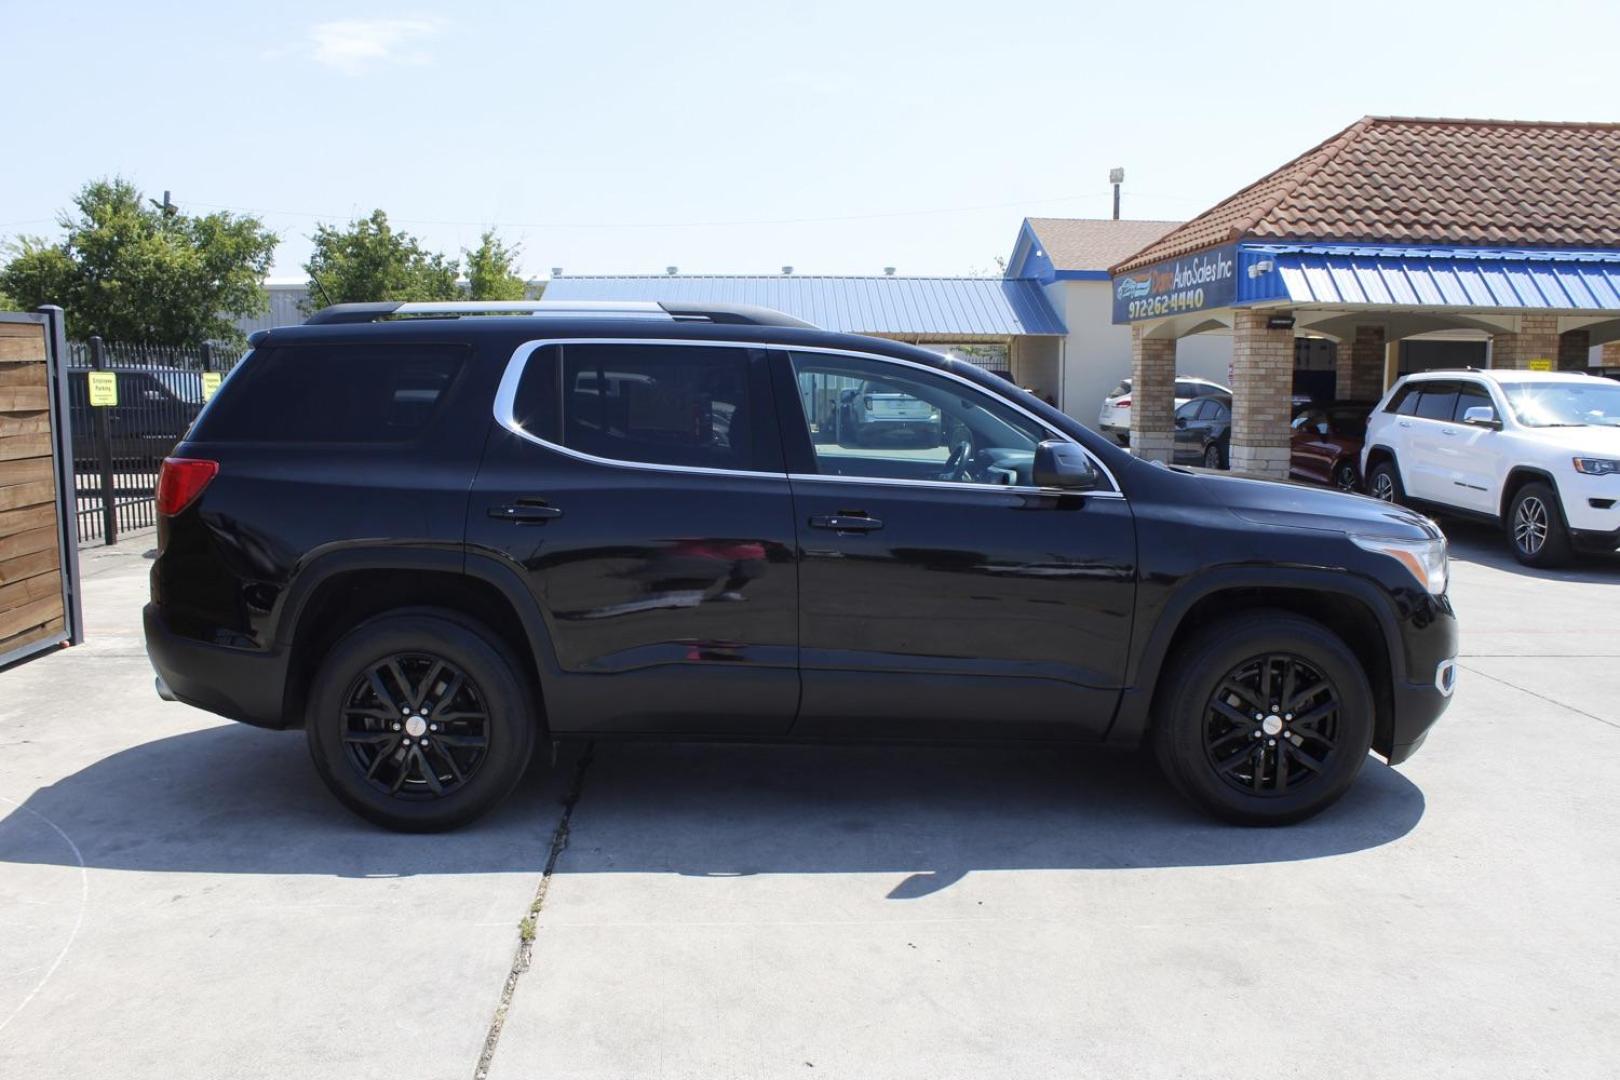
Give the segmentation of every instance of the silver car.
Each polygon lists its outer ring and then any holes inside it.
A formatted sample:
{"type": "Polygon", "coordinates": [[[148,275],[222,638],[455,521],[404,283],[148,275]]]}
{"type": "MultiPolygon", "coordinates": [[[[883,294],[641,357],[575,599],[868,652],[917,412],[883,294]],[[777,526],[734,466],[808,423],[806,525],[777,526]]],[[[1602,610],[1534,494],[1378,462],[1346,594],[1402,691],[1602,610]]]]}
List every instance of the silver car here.
{"type": "MultiPolygon", "coordinates": [[[[1132,379],[1126,376],[1103,401],[1098,421],[1098,430],[1113,437],[1122,445],[1129,445],[1132,379]]],[[[1174,390],[1174,407],[1178,408],[1194,398],[1215,394],[1231,395],[1231,390],[1222,384],[1192,376],[1177,376],[1174,390]]]]}

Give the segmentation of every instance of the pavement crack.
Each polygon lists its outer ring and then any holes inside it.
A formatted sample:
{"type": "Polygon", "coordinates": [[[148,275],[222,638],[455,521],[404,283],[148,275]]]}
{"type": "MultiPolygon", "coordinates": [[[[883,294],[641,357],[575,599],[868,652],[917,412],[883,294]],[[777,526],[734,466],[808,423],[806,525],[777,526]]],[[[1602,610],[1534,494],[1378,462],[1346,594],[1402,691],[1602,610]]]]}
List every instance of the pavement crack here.
{"type": "Polygon", "coordinates": [[[1459,662],[1458,666],[1469,672],[1527,694],[1540,700],[1594,720],[1614,728],[1620,728],[1620,723],[1613,721],[1560,701],[1541,693],[1471,666],[1459,662]]]}
{"type": "Polygon", "coordinates": [[[569,843],[572,816],[582,793],[585,776],[594,758],[594,742],[588,743],[575,768],[571,784],[563,802],[563,811],[553,832],[548,858],[533,898],[520,924],[520,939],[496,1009],[492,1018],[474,1074],[474,1080],[486,1080],[520,977],[530,969],[539,916],[543,909],[556,866],[569,843]]]}

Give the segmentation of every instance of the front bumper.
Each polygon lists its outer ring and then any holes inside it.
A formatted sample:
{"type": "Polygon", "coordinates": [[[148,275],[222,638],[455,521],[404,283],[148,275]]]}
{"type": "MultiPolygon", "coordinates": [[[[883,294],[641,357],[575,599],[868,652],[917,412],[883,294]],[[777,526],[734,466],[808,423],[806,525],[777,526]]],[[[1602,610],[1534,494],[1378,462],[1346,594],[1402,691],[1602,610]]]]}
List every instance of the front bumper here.
{"type": "Polygon", "coordinates": [[[157,605],[149,603],[142,610],[148,656],[162,685],[173,698],[158,692],[168,700],[177,700],[228,718],[261,727],[278,728],[286,726],[282,705],[286,679],[286,656],[279,652],[262,652],[216,646],[177,634],[169,627],[157,605]]]}
{"type": "Polygon", "coordinates": [[[1407,760],[1422,746],[1430,729],[1450,705],[1456,685],[1458,644],[1457,622],[1446,600],[1430,601],[1429,611],[1409,612],[1402,626],[1405,671],[1393,681],[1387,727],[1381,723],[1374,747],[1393,766],[1407,760]]]}

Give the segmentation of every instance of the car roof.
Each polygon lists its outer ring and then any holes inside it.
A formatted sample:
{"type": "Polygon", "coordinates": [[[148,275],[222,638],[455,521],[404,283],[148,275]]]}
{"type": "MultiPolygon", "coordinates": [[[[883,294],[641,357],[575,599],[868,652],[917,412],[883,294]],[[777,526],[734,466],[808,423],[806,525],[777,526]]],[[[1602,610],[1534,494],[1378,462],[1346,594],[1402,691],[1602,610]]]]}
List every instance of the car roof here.
{"type": "Polygon", "coordinates": [[[1524,369],[1438,369],[1404,375],[1404,380],[1415,382],[1458,379],[1462,377],[1483,378],[1501,384],[1528,382],[1588,382],[1601,378],[1584,372],[1562,371],[1539,371],[1524,369]]]}

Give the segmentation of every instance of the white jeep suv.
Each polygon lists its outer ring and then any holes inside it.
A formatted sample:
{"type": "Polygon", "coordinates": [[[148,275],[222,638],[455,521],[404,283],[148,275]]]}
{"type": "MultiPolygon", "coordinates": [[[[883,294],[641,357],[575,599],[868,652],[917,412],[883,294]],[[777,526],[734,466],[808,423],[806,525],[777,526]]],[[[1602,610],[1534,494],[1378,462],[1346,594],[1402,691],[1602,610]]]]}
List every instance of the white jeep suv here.
{"type": "Polygon", "coordinates": [[[1382,500],[1425,505],[1502,523],[1516,558],[1531,566],[1553,566],[1567,561],[1574,549],[1614,553],[1620,546],[1620,382],[1583,374],[1498,369],[1424,372],[1398,380],[1371,414],[1361,457],[1367,492],[1382,500]]]}

